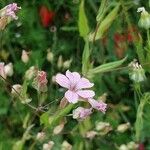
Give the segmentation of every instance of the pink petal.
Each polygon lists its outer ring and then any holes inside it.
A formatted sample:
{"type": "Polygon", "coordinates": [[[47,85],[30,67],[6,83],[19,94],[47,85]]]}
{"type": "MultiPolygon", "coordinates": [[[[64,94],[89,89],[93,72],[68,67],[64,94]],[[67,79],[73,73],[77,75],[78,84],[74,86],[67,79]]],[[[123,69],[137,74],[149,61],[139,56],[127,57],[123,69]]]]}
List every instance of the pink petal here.
{"type": "Polygon", "coordinates": [[[79,90],[81,91],[77,91],[77,93],[80,97],[85,98],[91,98],[95,96],[95,92],[91,90],[79,90]]]}
{"type": "Polygon", "coordinates": [[[6,79],[6,74],[4,68],[4,63],[2,62],[0,62],[0,75],[4,78],[6,79]]]}
{"type": "Polygon", "coordinates": [[[69,101],[67,102],[73,103],[77,103],[78,101],[79,96],[74,92],[73,92],[69,90],[65,93],[65,98],[69,101]]]}
{"type": "Polygon", "coordinates": [[[94,84],[89,81],[89,80],[85,78],[81,78],[76,87],[76,89],[89,88],[93,87],[94,84]]]}
{"type": "Polygon", "coordinates": [[[75,85],[80,79],[81,78],[79,73],[75,72],[70,72],[68,69],[66,72],[66,76],[67,76],[71,83],[75,85]]]}
{"type": "Polygon", "coordinates": [[[88,99],[88,101],[94,109],[96,109],[104,113],[105,113],[107,108],[107,104],[102,101],[100,101],[100,102],[93,99],[88,99]]]}
{"type": "Polygon", "coordinates": [[[57,74],[56,77],[56,81],[59,85],[63,87],[68,88],[70,87],[70,81],[69,80],[65,75],[61,74],[57,74]]]}

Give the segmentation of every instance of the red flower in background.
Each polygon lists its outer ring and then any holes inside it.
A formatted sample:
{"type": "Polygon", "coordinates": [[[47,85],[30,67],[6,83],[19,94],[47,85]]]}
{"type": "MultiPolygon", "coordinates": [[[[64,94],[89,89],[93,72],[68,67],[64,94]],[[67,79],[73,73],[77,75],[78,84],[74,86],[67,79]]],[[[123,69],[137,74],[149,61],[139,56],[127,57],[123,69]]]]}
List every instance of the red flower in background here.
{"type": "Polygon", "coordinates": [[[51,10],[50,10],[45,6],[41,6],[40,9],[39,13],[42,25],[44,26],[42,27],[47,27],[51,24],[52,24],[55,14],[55,12],[51,10]]]}
{"type": "Polygon", "coordinates": [[[139,150],[145,150],[144,144],[140,143],[138,149],[139,150]]]}

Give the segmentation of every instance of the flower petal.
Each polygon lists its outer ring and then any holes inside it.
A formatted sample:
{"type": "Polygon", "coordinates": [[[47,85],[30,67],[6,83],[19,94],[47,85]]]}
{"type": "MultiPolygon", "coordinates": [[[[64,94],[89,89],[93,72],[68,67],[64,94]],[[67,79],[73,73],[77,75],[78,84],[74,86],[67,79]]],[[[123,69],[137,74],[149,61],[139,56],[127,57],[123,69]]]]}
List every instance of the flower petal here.
{"type": "Polygon", "coordinates": [[[91,90],[80,90],[78,91],[77,92],[77,93],[80,97],[85,98],[91,98],[95,96],[95,92],[91,90]]]}
{"type": "Polygon", "coordinates": [[[75,72],[70,72],[68,69],[66,72],[66,75],[70,81],[73,85],[74,86],[80,79],[81,78],[79,73],[75,72]]]}
{"type": "Polygon", "coordinates": [[[69,80],[65,75],[61,74],[57,74],[56,77],[56,81],[59,85],[63,87],[68,88],[70,87],[70,81],[69,80]]]}
{"type": "Polygon", "coordinates": [[[69,101],[67,102],[73,103],[77,103],[78,101],[79,96],[74,92],[73,92],[69,90],[65,93],[65,98],[69,101]]]}
{"type": "Polygon", "coordinates": [[[89,81],[89,80],[85,78],[81,78],[76,87],[77,89],[88,88],[94,87],[93,86],[94,84],[89,81]]]}
{"type": "Polygon", "coordinates": [[[105,113],[107,108],[107,104],[102,101],[100,101],[100,102],[93,99],[88,99],[88,101],[94,109],[96,109],[104,113],[105,113]]]}

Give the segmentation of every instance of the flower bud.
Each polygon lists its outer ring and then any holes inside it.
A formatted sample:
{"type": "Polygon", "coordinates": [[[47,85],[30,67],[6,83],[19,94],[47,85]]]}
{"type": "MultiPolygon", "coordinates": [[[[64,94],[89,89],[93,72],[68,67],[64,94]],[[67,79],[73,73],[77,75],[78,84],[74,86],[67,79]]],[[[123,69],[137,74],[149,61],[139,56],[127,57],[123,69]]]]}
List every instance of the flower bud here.
{"type": "MultiPolygon", "coordinates": [[[[6,73],[5,74],[4,63],[3,62],[0,62],[0,76],[2,76],[5,79],[6,79],[6,73]]],[[[1,78],[1,77],[0,77],[1,78]]]]}
{"type": "Polygon", "coordinates": [[[57,62],[57,67],[60,69],[63,65],[63,60],[62,55],[60,55],[57,62]]]}
{"type": "Polygon", "coordinates": [[[35,66],[31,66],[25,73],[25,77],[27,80],[31,80],[34,76],[35,78],[35,74],[37,73],[37,70],[35,66]]]}
{"type": "Polygon", "coordinates": [[[54,142],[53,141],[49,141],[48,143],[43,144],[43,150],[51,150],[54,144],[54,142]]]}
{"type": "Polygon", "coordinates": [[[13,65],[14,64],[10,63],[8,64],[7,64],[4,68],[6,76],[7,76],[11,77],[13,74],[14,73],[13,69],[13,65]]]}
{"type": "Polygon", "coordinates": [[[128,149],[133,150],[139,149],[138,148],[138,144],[136,144],[136,143],[132,141],[127,144],[128,149]]]}
{"type": "Polygon", "coordinates": [[[122,144],[119,148],[119,150],[129,150],[127,146],[124,144],[122,144]]]}
{"type": "Polygon", "coordinates": [[[53,62],[54,56],[54,55],[49,49],[47,52],[47,61],[49,62],[53,62]]]}
{"type": "Polygon", "coordinates": [[[129,75],[130,79],[134,81],[135,82],[141,82],[145,80],[146,79],[145,72],[141,65],[139,64],[138,63],[135,59],[134,61],[129,64],[130,70],[129,75]]]}
{"type": "Polygon", "coordinates": [[[22,86],[20,84],[16,84],[12,86],[11,93],[13,96],[18,97],[22,90],[22,86]]]}
{"type": "Polygon", "coordinates": [[[96,124],[96,130],[99,131],[100,136],[101,135],[105,135],[111,131],[112,129],[112,128],[110,124],[111,123],[105,122],[99,122],[97,123],[96,124]]]}
{"type": "Polygon", "coordinates": [[[72,60],[71,58],[70,60],[68,60],[64,61],[63,66],[64,69],[68,69],[70,67],[72,60]]]}
{"type": "Polygon", "coordinates": [[[130,123],[129,122],[127,123],[121,124],[117,127],[117,131],[121,133],[123,133],[130,128],[130,123]]]}
{"type": "Polygon", "coordinates": [[[93,139],[98,133],[95,131],[90,131],[86,132],[86,133],[85,137],[89,139],[93,139]]]}
{"type": "Polygon", "coordinates": [[[51,81],[53,82],[51,83],[56,83],[56,76],[54,76],[56,75],[52,76],[51,81]]]}
{"type": "Polygon", "coordinates": [[[138,8],[137,12],[141,12],[141,16],[139,22],[138,23],[139,27],[146,29],[149,29],[150,27],[150,14],[146,11],[144,7],[139,7],[141,8],[138,8]]]}
{"type": "Polygon", "coordinates": [[[72,145],[66,141],[64,141],[61,146],[61,150],[71,150],[72,149],[72,145]]]}
{"type": "Polygon", "coordinates": [[[39,92],[47,92],[48,88],[47,90],[47,85],[48,79],[47,81],[47,76],[46,72],[42,71],[38,71],[36,76],[33,81],[32,86],[39,92]]]}
{"type": "Polygon", "coordinates": [[[46,135],[45,132],[38,132],[37,137],[36,135],[36,139],[40,141],[45,139],[46,135]]]}
{"type": "Polygon", "coordinates": [[[21,62],[28,63],[29,59],[29,53],[27,51],[23,50],[22,53],[21,59],[23,61],[21,62]]]}
{"type": "Polygon", "coordinates": [[[55,127],[53,131],[53,134],[57,135],[58,134],[62,131],[64,127],[64,123],[61,123],[61,124],[55,127]]]}

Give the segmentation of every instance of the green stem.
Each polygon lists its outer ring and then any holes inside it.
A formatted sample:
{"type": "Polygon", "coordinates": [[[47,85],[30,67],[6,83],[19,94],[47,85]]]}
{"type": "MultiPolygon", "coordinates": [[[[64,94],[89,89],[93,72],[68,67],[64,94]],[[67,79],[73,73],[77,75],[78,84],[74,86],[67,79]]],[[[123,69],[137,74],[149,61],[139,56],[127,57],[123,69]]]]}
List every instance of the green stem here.
{"type": "Polygon", "coordinates": [[[147,35],[148,47],[149,47],[150,43],[149,45],[150,40],[150,36],[149,29],[147,29],[147,35]]]}

